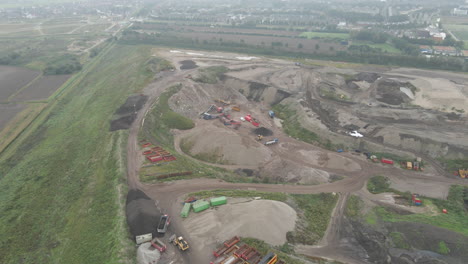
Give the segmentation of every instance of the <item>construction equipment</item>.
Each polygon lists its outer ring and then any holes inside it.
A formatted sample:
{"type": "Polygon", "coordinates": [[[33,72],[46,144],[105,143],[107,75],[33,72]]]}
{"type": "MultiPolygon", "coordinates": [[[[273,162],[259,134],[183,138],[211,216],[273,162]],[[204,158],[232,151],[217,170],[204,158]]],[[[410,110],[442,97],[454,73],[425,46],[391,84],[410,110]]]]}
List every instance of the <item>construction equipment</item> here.
{"type": "Polygon", "coordinates": [[[257,141],[261,141],[263,138],[263,136],[261,135],[257,135],[257,141]]]}
{"type": "Polygon", "coordinates": [[[412,162],[408,161],[407,163],[406,161],[406,168],[410,170],[414,167],[413,166],[412,162]]]}
{"type": "Polygon", "coordinates": [[[468,178],[468,170],[460,169],[459,170],[459,176],[462,178],[468,178]]]}
{"type": "Polygon", "coordinates": [[[264,145],[270,145],[278,143],[279,141],[276,137],[275,139],[265,142],[264,145]]]}
{"type": "Polygon", "coordinates": [[[263,259],[258,262],[258,264],[275,264],[278,260],[278,258],[276,254],[272,252],[269,252],[263,259]]]}
{"type": "Polygon", "coordinates": [[[177,247],[182,251],[185,251],[189,249],[189,244],[188,246],[187,240],[186,242],[182,236],[176,236],[174,233],[169,239],[170,243],[174,244],[177,247]]]}
{"type": "Polygon", "coordinates": [[[240,107],[238,106],[233,106],[230,108],[234,111],[240,112],[240,107]]]}
{"type": "Polygon", "coordinates": [[[412,194],[412,201],[414,205],[419,206],[423,203],[422,202],[419,198],[419,195],[417,194],[412,194]]]}
{"type": "Polygon", "coordinates": [[[270,110],[268,113],[270,117],[270,118],[274,118],[275,116],[275,115],[274,111],[270,110]]]}
{"type": "Polygon", "coordinates": [[[161,252],[164,252],[167,248],[166,244],[165,244],[160,240],[158,238],[154,238],[151,240],[151,244],[153,247],[161,252]]]}
{"type": "Polygon", "coordinates": [[[160,216],[160,220],[159,223],[157,227],[157,232],[160,233],[164,234],[167,230],[168,225],[169,227],[170,220],[169,216],[167,214],[160,216]]]}
{"type": "Polygon", "coordinates": [[[229,105],[232,103],[230,101],[226,101],[221,99],[215,99],[215,102],[217,102],[221,103],[225,105],[229,105]]]}

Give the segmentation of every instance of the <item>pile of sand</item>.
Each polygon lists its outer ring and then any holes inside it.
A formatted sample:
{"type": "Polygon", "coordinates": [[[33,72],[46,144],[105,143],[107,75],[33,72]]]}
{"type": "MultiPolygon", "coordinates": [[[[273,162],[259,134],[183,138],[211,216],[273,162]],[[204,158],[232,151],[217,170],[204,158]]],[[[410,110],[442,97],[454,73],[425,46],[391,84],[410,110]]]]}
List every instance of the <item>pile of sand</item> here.
{"type": "Polygon", "coordinates": [[[192,213],[183,223],[188,232],[191,234],[192,244],[196,244],[207,247],[213,247],[216,242],[223,241],[235,236],[247,237],[251,237],[259,239],[273,245],[283,245],[286,241],[286,232],[294,230],[297,217],[295,210],[283,202],[267,200],[257,200],[235,203],[233,199],[229,199],[228,204],[196,214],[192,213]]]}
{"type": "Polygon", "coordinates": [[[140,264],[157,264],[161,256],[160,252],[151,246],[151,243],[147,242],[140,245],[137,250],[137,263],[140,264]]]}
{"type": "MultiPolygon", "coordinates": [[[[216,125],[209,125],[205,126],[197,126],[181,141],[190,142],[191,147],[190,150],[190,154],[194,156],[200,156],[211,157],[210,160],[206,160],[204,161],[236,165],[251,166],[256,166],[271,159],[271,151],[267,148],[251,139],[244,138],[233,130],[215,126],[216,125]]],[[[211,122],[219,122],[216,120],[212,120],[211,122]]]]}
{"type": "Polygon", "coordinates": [[[312,151],[300,150],[299,153],[305,159],[303,160],[310,163],[314,166],[319,166],[324,168],[344,170],[349,172],[361,170],[361,166],[357,163],[350,159],[336,154],[317,151],[312,151]]]}

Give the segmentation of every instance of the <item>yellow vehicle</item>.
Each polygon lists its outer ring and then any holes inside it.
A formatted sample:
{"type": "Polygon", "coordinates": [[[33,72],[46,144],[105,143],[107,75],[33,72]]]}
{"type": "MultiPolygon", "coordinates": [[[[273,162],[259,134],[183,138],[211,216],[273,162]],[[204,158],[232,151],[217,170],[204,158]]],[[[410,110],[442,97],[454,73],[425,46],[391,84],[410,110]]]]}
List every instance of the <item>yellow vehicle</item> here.
{"type": "Polygon", "coordinates": [[[190,248],[189,247],[188,243],[186,242],[182,236],[178,236],[178,238],[174,233],[169,239],[170,242],[172,243],[182,251],[185,251],[190,248]]]}

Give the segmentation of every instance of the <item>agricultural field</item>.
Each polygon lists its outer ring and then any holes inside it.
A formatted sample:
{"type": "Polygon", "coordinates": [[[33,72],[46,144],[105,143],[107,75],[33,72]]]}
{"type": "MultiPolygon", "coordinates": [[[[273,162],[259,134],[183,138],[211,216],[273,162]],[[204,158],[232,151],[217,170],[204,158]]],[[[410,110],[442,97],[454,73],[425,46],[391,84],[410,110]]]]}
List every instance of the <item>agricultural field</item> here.
{"type": "Polygon", "coordinates": [[[121,185],[125,170],[120,155],[121,149],[125,141],[126,132],[109,133],[109,120],[115,110],[129,94],[142,88],[147,82],[150,76],[144,66],[151,49],[143,47],[137,48],[121,46],[105,49],[97,58],[95,62],[87,66],[76,80],[63,94],[63,100],[53,103],[47,111],[43,112],[25,134],[30,135],[18,141],[3,154],[0,161],[1,188],[0,197],[0,209],[3,213],[0,218],[0,251],[5,253],[0,255],[0,263],[16,263],[20,261],[46,263],[106,263],[124,259],[133,254],[122,250],[127,244],[124,218],[117,217],[121,214],[119,203],[125,187],[121,185]]]}
{"type": "Polygon", "coordinates": [[[468,41],[468,25],[464,24],[465,25],[455,24],[444,24],[444,27],[451,31],[459,40],[468,41]]]}
{"type": "Polygon", "coordinates": [[[372,48],[374,48],[381,49],[383,53],[384,52],[400,54],[402,54],[402,51],[393,46],[392,44],[388,43],[379,44],[362,41],[352,41],[351,45],[366,45],[372,48]]]}
{"type": "Polygon", "coordinates": [[[350,38],[350,35],[347,33],[337,33],[319,32],[304,32],[299,35],[299,36],[308,38],[309,39],[316,38],[333,39],[337,39],[346,40],[350,38]]]}

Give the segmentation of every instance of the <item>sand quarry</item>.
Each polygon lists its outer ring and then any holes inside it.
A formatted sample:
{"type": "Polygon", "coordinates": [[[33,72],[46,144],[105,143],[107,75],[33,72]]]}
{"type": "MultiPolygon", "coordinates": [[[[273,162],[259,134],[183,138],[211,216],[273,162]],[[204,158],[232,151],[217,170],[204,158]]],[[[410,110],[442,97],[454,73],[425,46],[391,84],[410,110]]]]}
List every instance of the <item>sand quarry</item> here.
{"type": "Polygon", "coordinates": [[[291,207],[283,202],[268,200],[250,200],[238,198],[229,198],[228,204],[224,205],[198,213],[191,213],[188,218],[183,221],[184,228],[191,234],[193,248],[199,250],[209,248],[215,248],[216,244],[226,240],[234,236],[249,237],[260,239],[272,245],[283,245],[286,241],[286,232],[294,230],[297,217],[296,211],[291,207]]]}

